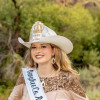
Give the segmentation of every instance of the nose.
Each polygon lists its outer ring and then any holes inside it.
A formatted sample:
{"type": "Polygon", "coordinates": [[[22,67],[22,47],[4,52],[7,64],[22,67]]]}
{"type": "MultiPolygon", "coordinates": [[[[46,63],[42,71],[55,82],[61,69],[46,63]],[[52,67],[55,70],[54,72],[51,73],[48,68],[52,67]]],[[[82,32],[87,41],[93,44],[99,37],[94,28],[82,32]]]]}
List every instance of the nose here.
{"type": "Polygon", "coordinates": [[[37,47],[36,50],[37,53],[40,53],[41,52],[41,48],[39,47],[37,47]]]}

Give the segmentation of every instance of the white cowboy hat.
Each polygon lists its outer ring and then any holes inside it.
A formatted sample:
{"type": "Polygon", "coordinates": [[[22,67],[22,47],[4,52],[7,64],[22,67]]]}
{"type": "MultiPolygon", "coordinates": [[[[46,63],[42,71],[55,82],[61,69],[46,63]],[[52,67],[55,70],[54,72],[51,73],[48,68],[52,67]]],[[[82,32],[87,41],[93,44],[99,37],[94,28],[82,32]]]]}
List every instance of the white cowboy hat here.
{"type": "Polygon", "coordinates": [[[30,48],[31,44],[33,43],[40,42],[45,43],[49,43],[53,44],[57,46],[68,54],[69,53],[73,50],[73,45],[71,41],[65,37],[58,35],[52,30],[39,21],[38,21],[34,24],[33,24],[30,34],[29,42],[24,42],[19,36],[18,40],[20,43],[29,48],[30,48]]]}

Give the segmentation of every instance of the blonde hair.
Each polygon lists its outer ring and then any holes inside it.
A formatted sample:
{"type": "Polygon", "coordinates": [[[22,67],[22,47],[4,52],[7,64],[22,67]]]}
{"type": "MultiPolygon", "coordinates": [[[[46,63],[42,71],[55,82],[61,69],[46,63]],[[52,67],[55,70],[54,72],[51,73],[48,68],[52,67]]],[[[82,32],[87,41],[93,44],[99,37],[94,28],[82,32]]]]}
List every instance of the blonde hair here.
{"type": "MultiPolygon", "coordinates": [[[[55,45],[54,44],[50,44],[52,48],[55,48],[55,64],[53,64],[55,70],[60,71],[60,70],[67,71],[68,71],[76,75],[79,75],[77,71],[72,69],[71,64],[71,62],[65,52],[55,45]]],[[[35,68],[39,65],[37,64],[34,65],[35,62],[34,61],[32,58],[31,53],[31,48],[26,52],[25,59],[25,65],[31,68],[35,68]]]]}

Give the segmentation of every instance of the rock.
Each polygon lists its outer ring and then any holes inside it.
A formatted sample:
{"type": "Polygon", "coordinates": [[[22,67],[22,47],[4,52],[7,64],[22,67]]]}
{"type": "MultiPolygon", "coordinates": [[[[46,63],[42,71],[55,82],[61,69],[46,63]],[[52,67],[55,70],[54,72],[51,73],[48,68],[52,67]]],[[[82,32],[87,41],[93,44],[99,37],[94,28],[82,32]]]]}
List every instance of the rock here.
{"type": "Polygon", "coordinates": [[[98,5],[94,2],[89,2],[83,5],[85,6],[83,7],[88,8],[98,8],[98,5]]]}
{"type": "Polygon", "coordinates": [[[76,5],[74,4],[84,1],[82,0],[55,0],[56,3],[61,6],[65,6],[68,5],[66,6],[71,5],[76,5]]]}
{"type": "Polygon", "coordinates": [[[98,8],[100,4],[100,0],[96,0],[92,1],[93,0],[88,1],[82,0],[54,0],[56,3],[62,7],[66,6],[67,7],[72,6],[78,3],[79,4],[83,6],[88,9],[93,9],[91,8],[95,9],[99,9],[98,8]]]}

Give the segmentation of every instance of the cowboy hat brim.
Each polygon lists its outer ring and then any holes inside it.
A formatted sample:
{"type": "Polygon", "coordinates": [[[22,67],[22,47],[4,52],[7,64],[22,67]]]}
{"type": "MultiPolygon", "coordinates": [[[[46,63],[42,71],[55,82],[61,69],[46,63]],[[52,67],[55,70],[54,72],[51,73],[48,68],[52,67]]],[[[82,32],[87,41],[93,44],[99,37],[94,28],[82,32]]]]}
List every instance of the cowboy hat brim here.
{"type": "Polygon", "coordinates": [[[32,43],[40,42],[45,43],[49,43],[53,44],[57,46],[68,54],[73,50],[73,45],[71,41],[65,37],[57,35],[55,36],[42,37],[40,40],[37,40],[29,42],[24,42],[19,36],[18,40],[20,43],[29,48],[30,48],[32,43]]]}

